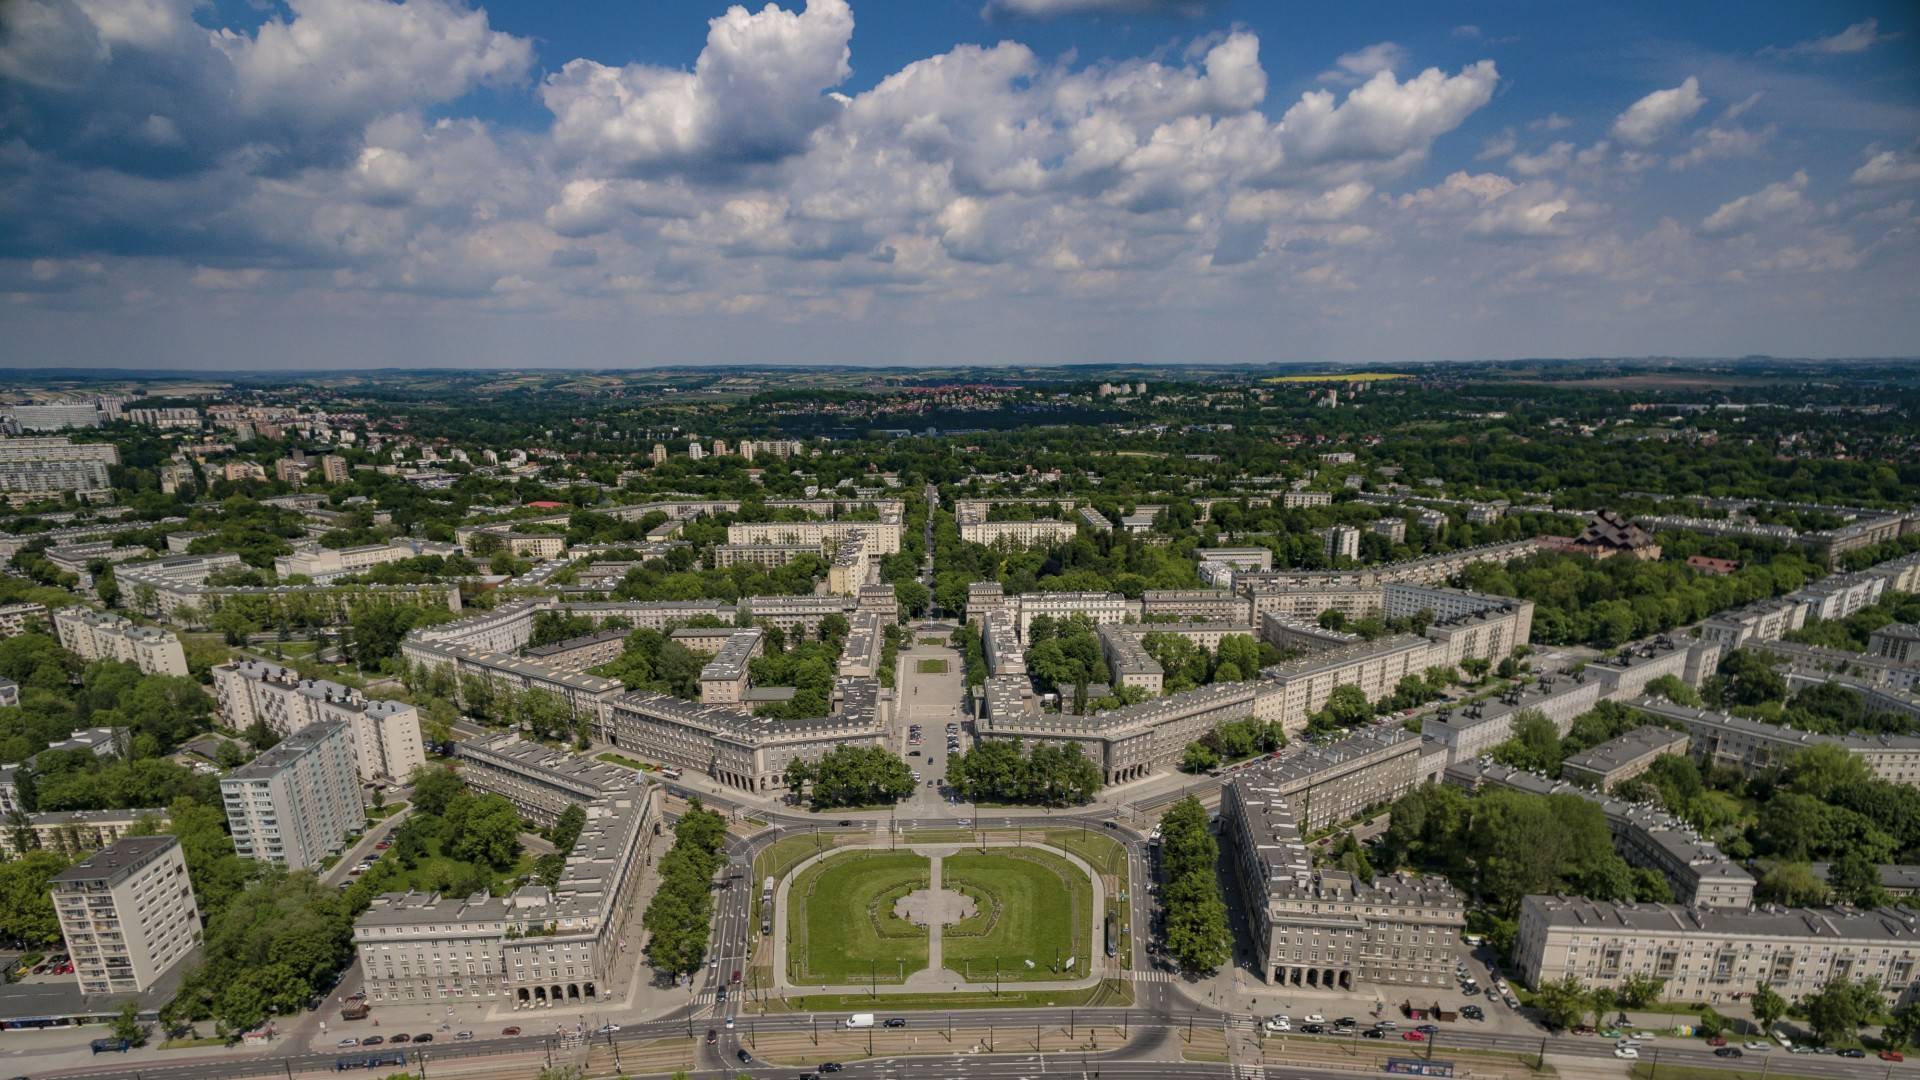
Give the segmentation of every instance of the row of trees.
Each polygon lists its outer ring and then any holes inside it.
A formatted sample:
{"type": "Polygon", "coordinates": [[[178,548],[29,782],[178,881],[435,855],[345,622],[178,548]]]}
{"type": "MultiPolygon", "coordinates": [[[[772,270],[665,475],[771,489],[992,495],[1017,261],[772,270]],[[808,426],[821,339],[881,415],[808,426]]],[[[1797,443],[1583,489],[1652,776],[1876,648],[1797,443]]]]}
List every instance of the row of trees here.
{"type": "Polygon", "coordinates": [[[660,884],[642,919],[650,938],[645,951],[651,964],[660,972],[681,976],[698,970],[704,960],[712,909],[712,877],[724,862],[721,850],[726,828],[724,816],[706,809],[696,796],[674,826],[675,841],[660,863],[660,884]]]}
{"type": "Polygon", "coordinates": [[[1171,807],[1160,820],[1165,885],[1163,895],[1166,923],[1165,939],[1169,953],[1184,971],[1195,974],[1209,974],[1232,957],[1232,939],[1216,875],[1219,848],[1210,828],[1208,813],[1198,800],[1190,796],[1171,807]]]}
{"type": "Polygon", "coordinates": [[[796,759],[789,763],[783,780],[795,795],[805,794],[814,809],[865,806],[896,802],[912,793],[915,784],[910,769],[900,757],[878,746],[838,746],[816,761],[796,759]]]}
{"type": "Polygon", "coordinates": [[[973,750],[949,755],[946,781],[959,797],[976,802],[1022,803],[1052,806],[1078,805],[1089,802],[1103,781],[1099,766],[1084,756],[1078,744],[1037,743],[1028,751],[1020,740],[993,740],[975,742],[973,750]]]}

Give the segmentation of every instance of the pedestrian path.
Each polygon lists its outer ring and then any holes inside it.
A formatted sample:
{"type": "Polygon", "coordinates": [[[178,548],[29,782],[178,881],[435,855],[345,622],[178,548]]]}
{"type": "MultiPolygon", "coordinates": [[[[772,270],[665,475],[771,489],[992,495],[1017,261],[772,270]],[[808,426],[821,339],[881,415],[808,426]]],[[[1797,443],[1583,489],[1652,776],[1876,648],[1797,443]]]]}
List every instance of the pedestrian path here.
{"type": "Polygon", "coordinates": [[[1232,1069],[1233,1080],[1265,1080],[1265,1070],[1263,1064],[1233,1064],[1232,1069]]]}

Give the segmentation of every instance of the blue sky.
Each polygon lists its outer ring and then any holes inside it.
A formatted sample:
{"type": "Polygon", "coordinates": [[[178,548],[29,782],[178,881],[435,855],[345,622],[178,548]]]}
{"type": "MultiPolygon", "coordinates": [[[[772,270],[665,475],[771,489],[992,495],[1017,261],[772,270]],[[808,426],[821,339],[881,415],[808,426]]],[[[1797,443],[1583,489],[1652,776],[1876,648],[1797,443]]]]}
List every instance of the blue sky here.
{"type": "Polygon", "coordinates": [[[554,3],[361,0],[15,0],[0,55],[0,364],[245,368],[798,362],[1379,361],[1532,355],[1920,355],[1920,40],[1910,4],[1777,4],[1726,11],[1695,4],[1276,5],[1143,0],[796,0],[752,9],[677,0],[554,3]]]}

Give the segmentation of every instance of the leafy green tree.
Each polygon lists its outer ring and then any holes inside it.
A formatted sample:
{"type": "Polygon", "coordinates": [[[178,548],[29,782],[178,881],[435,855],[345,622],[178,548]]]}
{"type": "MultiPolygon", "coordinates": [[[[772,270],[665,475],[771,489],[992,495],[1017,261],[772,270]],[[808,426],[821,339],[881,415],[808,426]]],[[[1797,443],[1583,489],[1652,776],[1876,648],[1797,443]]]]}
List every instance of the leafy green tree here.
{"type": "Polygon", "coordinates": [[[50,879],[70,865],[70,859],[55,852],[35,849],[27,851],[13,859],[0,863],[0,933],[11,939],[39,946],[51,946],[62,939],[50,892],[50,879]]]}
{"type": "Polygon", "coordinates": [[[146,1029],[137,1016],[138,1006],[136,1002],[129,1001],[122,1005],[112,1024],[113,1037],[135,1046],[145,1045],[146,1037],[146,1029]]]}
{"type": "Polygon", "coordinates": [[[415,770],[409,781],[414,806],[419,812],[436,816],[444,815],[452,801],[466,790],[464,782],[452,769],[441,766],[423,765],[415,770]]]}
{"type": "Polygon", "coordinates": [[[520,852],[519,832],[522,824],[517,812],[507,800],[497,795],[474,795],[464,792],[450,803],[445,815],[446,850],[456,858],[502,870],[512,867],[520,852]]]}
{"type": "Polygon", "coordinates": [[[1509,740],[1494,748],[1493,756],[1502,763],[1552,776],[1558,776],[1562,759],[1560,737],[1554,724],[1539,709],[1525,709],[1515,716],[1512,726],[1513,734],[1509,740]]]}
{"type": "Polygon", "coordinates": [[[1788,1012],[1788,1003],[1772,986],[1763,981],[1757,984],[1756,990],[1750,997],[1748,1003],[1760,1032],[1764,1034],[1770,1032],[1774,1025],[1788,1012]]]}
{"type": "Polygon", "coordinates": [[[1558,1030],[1565,1030],[1582,1022],[1592,1008],[1592,1000],[1585,986],[1577,976],[1569,974],[1563,979],[1543,984],[1535,995],[1534,1002],[1549,1027],[1558,1030]]]}
{"type": "Polygon", "coordinates": [[[1879,981],[1871,978],[1857,983],[1843,975],[1829,981],[1818,991],[1801,1000],[1809,1023],[1818,1038],[1825,1044],[1855,1042],[1859,1028],[1870,1022],[1880,1009],[1879,981]]]}
{"type": "Polygon", "coordinates": [[[1620,1000],[1628,1008],[1640,1009],[1650,1007],[1658,1002],[1665,984],[1665,980],[1636,972],[1628,975],[1619,989],[1620,1000]]]}
{"type": "Polygon", "coordinates": [[[576,842],[586,822],[585,809],[578,804],[571,804],[560,816],[550,833],[550,838],[557,852],[564,853],[570,852],[576,842]]]}
{"type": "Polygon", "coordinates": [[[1167,885],[1165,895],[1168,951],[1184,970],[1193,973],[1212,972],[1232,957],[1232,940],[1215,875],[1219,849],[1208,825],[1208,815],[1197,799],[1190,796],[1171,807],[1160,820],[1167,885]]]}

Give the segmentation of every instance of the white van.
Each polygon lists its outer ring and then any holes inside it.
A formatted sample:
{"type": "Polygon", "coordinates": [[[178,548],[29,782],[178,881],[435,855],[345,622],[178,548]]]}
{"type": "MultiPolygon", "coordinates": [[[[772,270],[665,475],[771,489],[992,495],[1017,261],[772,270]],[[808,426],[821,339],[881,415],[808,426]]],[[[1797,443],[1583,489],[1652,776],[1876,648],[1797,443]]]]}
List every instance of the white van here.
{"type": "Polygon", "coordinates": [[[871,1028],[875,1026],[875,1015],[870,1013],[852,1014],[844,1024],[847,1029],[871,1028]]]}

